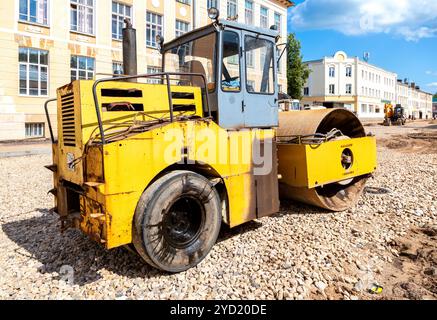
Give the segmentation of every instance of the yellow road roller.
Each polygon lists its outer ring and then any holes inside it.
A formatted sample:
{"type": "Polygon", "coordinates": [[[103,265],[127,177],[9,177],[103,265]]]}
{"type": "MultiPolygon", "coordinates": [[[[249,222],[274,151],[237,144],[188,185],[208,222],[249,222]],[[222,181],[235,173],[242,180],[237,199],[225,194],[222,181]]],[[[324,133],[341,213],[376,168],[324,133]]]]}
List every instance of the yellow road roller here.
{"type": "Polygon", "coordinates": [[[52,132],[53,164],[46,166],[53,172],[55,205],[54,210],[60,217],[61,229],[77,228],[108,249],[129,245],[148,264],[167,272],[180,272],[197,265],[207,256],[217,239],[222,223],[232,227],[279,212],[279,199],[292,199],[334,211],[342,211],[354,205],[362,192],[366,180],[376,168],[376,138],[366,135],[362,125],[353,113],[343,109],[278,112],[278,90],[277,65],[279,56],[278,33],[274,28],[263,29],[219,19],[217,9],[209,12],[213,22],[209,25],[189,32],[167,43],[158,35],[157,40],[162,58],[162,72],[153,74],[137,74],[135,31],[128,21],[123,33],[124,74],[92,80],[75,80],[57,90],[57,132],[52,132]]]}

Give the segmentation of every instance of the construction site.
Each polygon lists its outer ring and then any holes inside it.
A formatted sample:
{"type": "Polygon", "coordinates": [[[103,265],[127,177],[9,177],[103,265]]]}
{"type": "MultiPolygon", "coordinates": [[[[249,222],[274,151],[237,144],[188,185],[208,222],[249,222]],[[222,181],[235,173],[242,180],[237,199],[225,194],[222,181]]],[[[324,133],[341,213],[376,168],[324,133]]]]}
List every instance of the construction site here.
{"type": "Polygon", "coordinates": [[[56,95],[44,104],[50,131],[50,143],[36,144],[23,154],[19,144],[0,144],[0,174],[5,182],[0,185],[0,299],[253,299],[330,299],[335,300],[384,299],[437,299],[437,190],[437,122],[430,120],[410,121],[404,117],[402,107],[387,105],[385,122],[362,122],[350,111],[343,108],[279,111],[277,66],[281,56],[278,30],[255,27],[219,18],[219,10],[212,8],[207,12],[212,23],[184,34],[167,43],[159,34],[156,38],[162,58],[162,73],[139,74],[137,68],[136,31],[127,18],[123,30],[123,74],[106,75],[93,80],[75,80],[57,89],[56,95]],[[50,104],[57,107],[57,126],[53,127],[48,110],[50,104]],[[261,62],[259,68],[249,68],[249,58],[261,62]]]}

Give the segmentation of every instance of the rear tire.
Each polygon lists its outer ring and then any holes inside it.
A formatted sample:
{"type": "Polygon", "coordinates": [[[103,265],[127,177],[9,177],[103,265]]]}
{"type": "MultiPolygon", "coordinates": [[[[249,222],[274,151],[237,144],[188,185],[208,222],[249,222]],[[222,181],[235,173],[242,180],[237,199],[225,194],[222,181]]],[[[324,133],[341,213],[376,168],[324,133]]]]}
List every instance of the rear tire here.
{"type": "Polygon", "coordinates": [[[155,267],[168,272],[179,272],[184,271],[200,263],[207,255],[216,241],[220,230],[221,222],[221,208],[219,194],[208,179],[196,173],[188,171],[173,171],[160,178],[145,190],[138,203],[135,213],[133,227],[133,243],[138,253],[146,262],[155,267]]]}

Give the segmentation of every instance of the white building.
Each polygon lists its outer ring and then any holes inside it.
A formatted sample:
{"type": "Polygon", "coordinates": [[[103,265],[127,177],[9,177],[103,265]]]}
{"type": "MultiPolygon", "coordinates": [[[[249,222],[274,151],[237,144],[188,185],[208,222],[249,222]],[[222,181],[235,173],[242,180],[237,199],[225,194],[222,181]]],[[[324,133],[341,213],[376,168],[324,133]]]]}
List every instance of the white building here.
{"type": "MultiPolygon", "coordinates": [[[[276,25],[281,35],[280,43],[286,42],[287,33],[287,9],[294,4],[287,0],[81,0],[1,0],[0,5],[0,45],[1,59],[0,88],[0,140],[10,140],[48,137],[48,128],[43,106],[46,100],[56,96],[56,89],[76,79],[93,79],[98,74],[122,73],[122,31],[124,18],[130,18],[137,33],[138,73],[160,72],[161,68],[161,55],[157,49],[156,34],[161,34],[167,42],[186,32],[203,26],[212,22],[208,17],[207,8],[216,7],[220,9],[220,18],[265,28],[276,25]]],[[[278,73],[278,82],[281,90],[287,87],[286,70],[286,61],[282,59],[278,73]]],[[[53,125],[56,126],[56,109],[54,103],[49,105],[49,112],[53,125]]]]}
{"type": "Polygon", "coordinates": [[[405,79],[404,81],[398,79],[396,86],[396,103],[402,105],[405,109],[406,116],[413,116],[418,119],[431,118],[432,116],[432,101],[433,95],[429,93],[423,91],[414,82],[410,83],[405,79]]]}
{"type": "Polygon", "coordinates": [[[396,99],[396,92],[397,74],[383,69],[360,60],[358,57],[348,57],[345,52],[339,51],[332,57],[325,57],[320,60],[305,62],[311,71],[311,73],[304,89],[302,104],[307,106],[322,105],[329,108],[336,107],[344,107],[354,112],[361,118],[384,118],[384,103],[395,103],[396,99]]]}

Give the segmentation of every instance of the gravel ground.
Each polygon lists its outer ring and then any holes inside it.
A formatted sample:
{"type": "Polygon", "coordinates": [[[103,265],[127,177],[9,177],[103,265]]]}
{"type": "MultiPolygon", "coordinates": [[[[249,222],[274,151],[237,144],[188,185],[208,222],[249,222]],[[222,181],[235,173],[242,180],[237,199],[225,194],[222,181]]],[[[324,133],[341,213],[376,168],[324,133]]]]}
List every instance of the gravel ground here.
{"type": "Polygon", "coordinates": [[[142,263],[136,255],[124,249],[106,251],[77,231],[70,230],[60,235],[57,217],[48,211],[52,206],[52,197],[46,193],[51,187],[51,173],[42,166],[51,163],[50,156],[46,155],[0,159],[0,224],[0,299],[11,299],[238,299],[390,299],[394,298],[437,299],[437,238],[435,233],[437,218],[437,154],[405,153],[380,146],[378,151],[379,167],[374,177],[369,180],[366,190],[356,207],[345,212],[333,213],[291,202],[282,204],[281,212],[271,217],[258,220],[232,230],[223,229],[218,242],[208,257],[198,266],[183,273],[172,275],[160,272],[142,263]],[[368,290],[374,283],[384,287],[382,294],[371,294],[368,290]],[[405,243],[408,238],[414,243],[405,243]]]}

